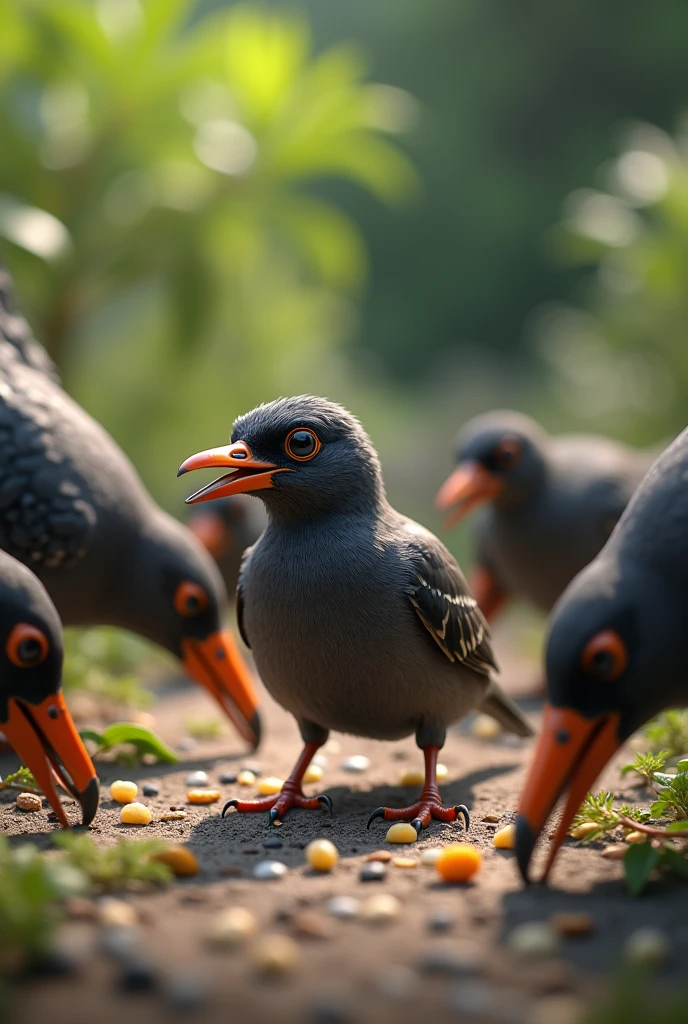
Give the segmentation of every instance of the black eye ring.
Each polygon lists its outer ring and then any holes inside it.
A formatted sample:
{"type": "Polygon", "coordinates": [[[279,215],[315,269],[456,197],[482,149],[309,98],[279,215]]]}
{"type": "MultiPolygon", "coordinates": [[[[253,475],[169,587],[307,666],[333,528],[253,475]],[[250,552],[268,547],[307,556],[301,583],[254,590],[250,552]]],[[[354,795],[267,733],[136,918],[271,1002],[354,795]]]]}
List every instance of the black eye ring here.
{"type": "Polygon", "coordinates": [[[316,456],[321,449],[322,445],[316,433],[310,428],[302,427],[298,427],[291,430],[284,441],[285,450],[290,457],[297,461],[308,461],[316,456]]]}

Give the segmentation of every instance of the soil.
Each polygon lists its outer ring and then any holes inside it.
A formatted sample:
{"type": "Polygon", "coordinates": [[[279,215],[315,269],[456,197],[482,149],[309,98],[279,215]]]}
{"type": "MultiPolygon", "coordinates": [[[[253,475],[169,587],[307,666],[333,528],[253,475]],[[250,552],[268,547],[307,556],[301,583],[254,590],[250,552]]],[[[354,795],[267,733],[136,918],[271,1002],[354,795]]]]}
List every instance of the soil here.
{"type": "MultiPolygon", "coordinates": [[[[378,821],[366,830],[367,814],[379,805],[403,806],[414,792],[397,784],[403,770],[423,764],[413,739],[386,744],[333,734],[324,752],[328,762],[322,782],[306,787],[309,792],[328,792],[336,813],[291,811],[280,828],[270,827],[266,814],[219,817],[224,799],[253,792],[237,785],[220,785],[223,801],[207,807],[186,806],[184,776],[195,768],[207,771],[214,786],[222,771],[235,771],[247,761],[255,761],[265,774],[286,777],[301,747],[296,725],[267,695],[263,698],[264,740],[258,755],[247,755],[229,728],[218,740],[199,742],[177,765],[129,770],[109,763],[101,766],[103,801],[90,834],[104,844],[120,836],[156,836],[188,844],[198,858],[201,873],[161,891],[123,896],[139,909],[143,954],[159,969],[163,989],[170,979],[199,981],[205,997],[202,1007],[185,1015],[206,1022],[310,1022],[314,1024],[416,1022],[422,1012],[436,1019],[562,1024],[573,1020],[582,1005],[596,1000],[617,967],[623,942],[634,929],[648,924],[668,931],[673,953],[658,978],[665,989],[677,981],[688,956],[685,889],[665,881],[655,883],[641,900],[630,899],[625,889],[622,864],[602,858],[598,849],[568,840],[559,857],[548,888],[522,888],[512,854],[490,845],[496,824],[483,821],[485,815],[500,815],[500,825],[512,820],[533,744],[504,736],[489,743],[471,736],[466,722],[451,731],[441,758],[450,770],[442,791],[447,804],[467,803],[472,817],[468,838],[483,854],[482,870],[465,886],[442,885],[433,867],[389,868],[383,882],[360,882],[359,873],[366,854],[385,847],[386,824],[378,821]],[[239,949],[216,951],[205,939],[216,912],[233,904],[250,908],[259,920],[260,932],[295,934],[304,910],[324,932],[316,938],[297,937],[301,961],[284,980],[269,982],[255,972],[255,938],[239,949]],[[594,934],[565,940],[557,957],[538,963],[518,963],[504,943],[513,927],[526,921],[546,921],[555,911],[588,911],[595,919],[594,934]],[[380,892],[394,893],[402,902],[400,918],[385,926],[332,919],[323,906],[332,895],[354,895],[362,900],[380,892]],[[145,829],[119,824],[119,807],[109,799],[109,782],[122,777],[158,783],[161,795],[147,800],[155,822],[145,829]],[[312,839],[323,835],[335,842],[342,859],[332,875],[316,876],[306,867],[302,848],[312,839]],[[255,881],[251,869],[264,858],[286,863],[289,873],[279,881],[255,881]],[[342,771],[339,762],[352,753],[369,757],[370,768],[359,776],[342,771]],[[432,933],[428,920],[438,910],[449,910],[456,918],[445,934],[432,933]],[[429,957],[445,952],[456,971],[427,971],[429,957]],[[155,823],[156,816],[171,806],[186,808],[184,821],[155,823]],[[282,849],[265,849],[262,844],[269,835],[281,839],[282,849]]],[[[69,922],[69,941],[83,950],[81,969],[70,977],[32,981],[17,990],[14,1008],[16,1024],[43,1021],[55,1024],[80,1024],[169,1020],[172,1008],[159,990],[135,996],[118,991],[116,962],[97,951],[97,931],[93,923],[69,922]]],[[[198,689],[176,689],[160,699],[155,707],[156,729],[173,746],[183,737],[185,719],[210,714],[206,697],[198,689]]],[[[6,802],[0,806],[0,827],[11,837],[49,847],[52,828],[45,813],[25,814],[6,802]]],[[[417,857],[421,850],[465,838],[461,826],[433,822],[413,847],[388,847],[394,854],[417,857]]],[[[617,772],[627,755],[621,754],[599,782],[633,800],[635,793],[617,772]]],[[[517,692],[534,672],[513,656],[503,676],[517,692]]],[[[539,701],[524,704],[538,723],[539,701]]],[[[6,758],[0,769],[3,776],[12,762],[6,758]]]]}

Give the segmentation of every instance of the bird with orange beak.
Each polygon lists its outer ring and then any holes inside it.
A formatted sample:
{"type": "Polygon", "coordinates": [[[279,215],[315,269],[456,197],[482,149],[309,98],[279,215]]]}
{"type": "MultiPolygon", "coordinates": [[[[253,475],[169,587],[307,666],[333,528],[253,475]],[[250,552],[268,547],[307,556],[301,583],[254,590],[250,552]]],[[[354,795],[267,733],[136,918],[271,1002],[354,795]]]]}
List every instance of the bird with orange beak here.
{"type": "Polygon", "coordinates": [[[2,664],[0,687],[0,729],[26,767],[31,771],[63,827],[68,827],[69,823],[57,792],[56,782],[81,804],[83,825],[91,824],[98,808],[99,788],[95,769],[74,725],[61,691],[63,655],[62,628],[57,612],[42,584],[26,567],[0,550],[0,660],[2,664]]]}
{"type": "Polygon", "coordinates": [[[521,875],[528,881],[533,850],[551,812],[563,796],[564,806],[548,855],[543,878],[547,877],[573,818],[589,789],[621,744],[646,721],[665,708],[688,705],[688,633],[686,629],[688,587],[688,429],[658,459],[640,485],[606,545],[593,561],[574,579],[553,610],[546,648],[546,666],[548,699],[537,747],[518,808],[516,852],[521,875]]]}

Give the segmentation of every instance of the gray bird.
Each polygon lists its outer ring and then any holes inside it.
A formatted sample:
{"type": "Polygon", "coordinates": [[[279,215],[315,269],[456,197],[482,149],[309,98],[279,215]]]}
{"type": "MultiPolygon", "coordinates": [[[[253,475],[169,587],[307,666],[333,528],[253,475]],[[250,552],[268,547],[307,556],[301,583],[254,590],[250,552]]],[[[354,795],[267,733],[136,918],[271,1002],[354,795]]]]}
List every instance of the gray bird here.
{"type": "Polygon", "coordinates": [[[580,435],[550,437],[537,422],[518,412],[498,411],[476,417],[464,426],[456,439],[457,468],[438,492],[437,503],[440,510],[449,510],[448,525],[454,525],[479,506],[483,506],[476,527],[476,567],[470,582],[483,613],[490,621],[510,597],[524,599],[547,613],[574,576],[595,557],[610,535],[635,490],[657,453],[641,452],[604,437],[580,435]]]}
{"type": "Polygon", "coordinates": [[[322,398],[302,396],[265,404],[235,420],[230,446],[205,451],[184,461],[178,473],[208,467],[231,467],[231,471],[186,499],[190,504],[236,493],[256,494],[263,500],[268,516],[266,531],[244,557],[238,590],[238,615],[242,635],[251,648],[261,677],[272,696],[296,718],[306,747],[279,796],[257,801],[229,801],[240,811],[269,810],[272,821],[280,819],[290,807],[315,808],[329,797],[304,798],[301,788],[303,772],[331,729],[383,740],[395,740],[415,732],[417,743],[424,752],[426,779],[419,801],[404,809],[377,808],[369,819],[410,820],[418,831],[434,817],[447,822],[468,814],[464,806],[443,808],[435,777],[437,755],[445,740],[446,727],[479,706],[521,737],[532,730],[519,710],[490,677],[495,664],[486,623],[454,558],[433,534],[395,511],[387,502],[378,456],[359,422],[346,410],[322,398]]]}

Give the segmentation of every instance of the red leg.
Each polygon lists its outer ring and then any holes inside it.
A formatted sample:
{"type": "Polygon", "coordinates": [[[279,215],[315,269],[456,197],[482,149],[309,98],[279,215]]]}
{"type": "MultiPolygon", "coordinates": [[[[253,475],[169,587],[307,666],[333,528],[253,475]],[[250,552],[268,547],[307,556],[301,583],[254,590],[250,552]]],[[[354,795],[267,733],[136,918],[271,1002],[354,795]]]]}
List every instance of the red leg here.
{"type": "Polygon", "coordinates": [[[483,614],[488,621],[492,621],[507,601],[509,596],[507,592],[499,585],[491,572],[483,566],[477,566],[473,571],[470,578],[470,586],[474,596],[483,614]]]}
{"type": "Polygon", "coordinates": [[[439,747],[435,746],[424,747],[425,771],[425,782],[418,802],[402,809],[378,808],[369,816],[368,829],[375,818],[383,818],[388,821],[409,820],[419,834],[422,828],[427,828],[433,818],[446,822],[452,822],[462,816],[467,830],[470,822],[468,809],[462,804],[447,809],[443,806],[436,780],[436,770],[439,747]]]}
{"type": "Polygon", "coordinates": [[[332,815],[332,801],[326,794],[307,799],[302,792],[302,779],[314,755],[322,744],[315,742],[306,743],[293,770],[279,794],[257,800],[245,801],[238,799],[231,799],[225,805],[222,812],[223,818],[230,807],[241,813],[250,812],[269,811],[270,822],[281,821],[288,810],[293,807],[305,809],[317,809],[323,806],[327,807],[332,815]]]}

